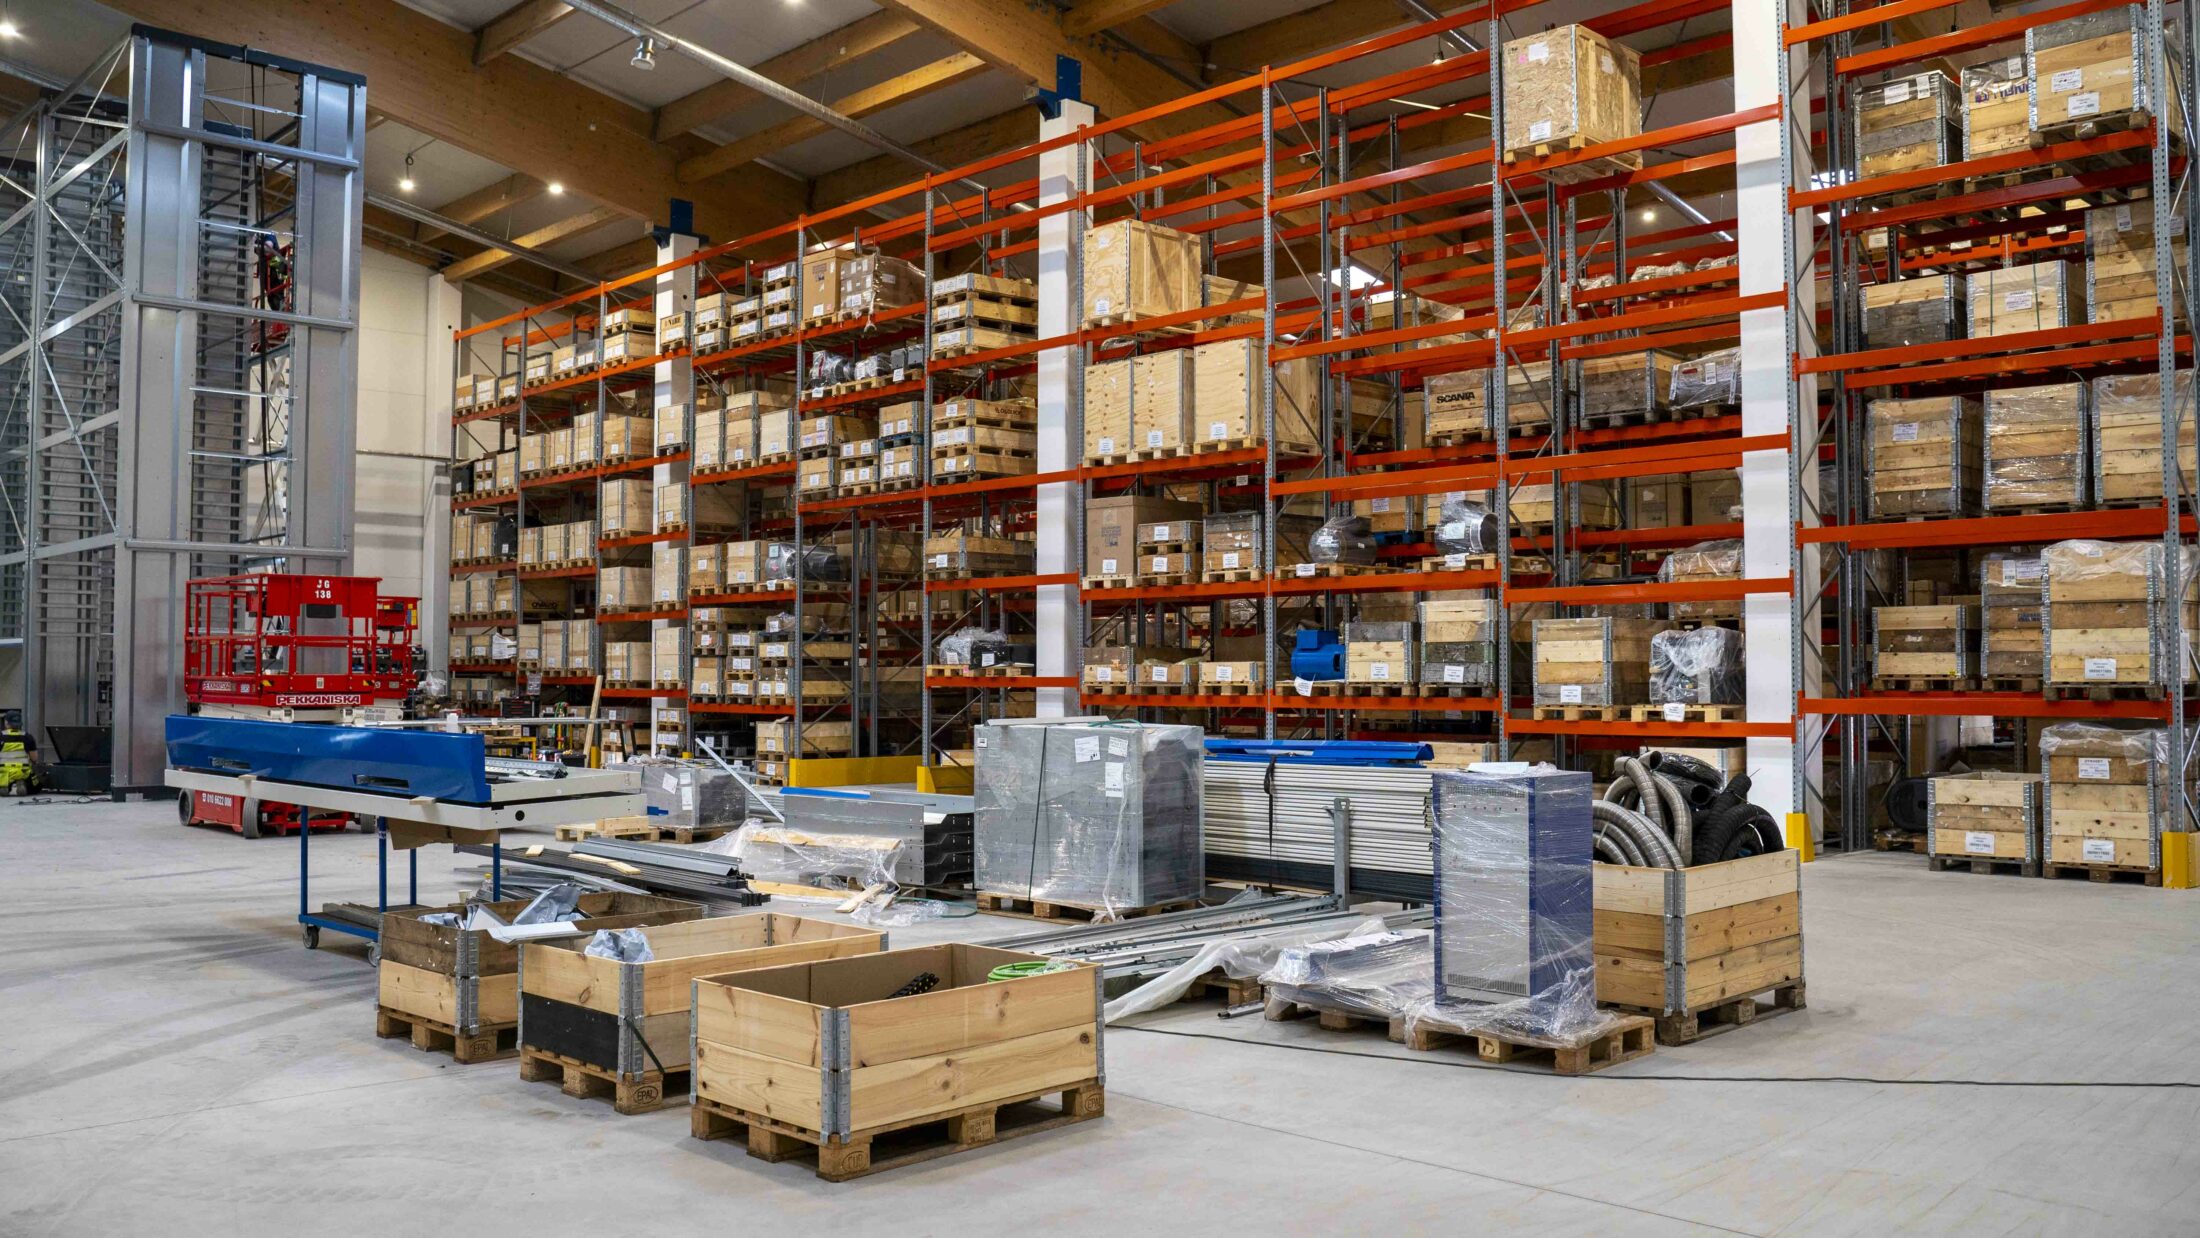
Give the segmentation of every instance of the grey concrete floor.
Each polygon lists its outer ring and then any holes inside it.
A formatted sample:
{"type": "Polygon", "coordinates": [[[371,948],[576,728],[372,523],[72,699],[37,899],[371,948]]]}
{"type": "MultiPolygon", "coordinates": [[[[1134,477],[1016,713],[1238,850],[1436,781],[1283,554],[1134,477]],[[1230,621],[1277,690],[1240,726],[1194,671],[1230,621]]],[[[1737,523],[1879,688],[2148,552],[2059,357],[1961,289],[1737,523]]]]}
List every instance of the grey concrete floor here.
{"type": "MultiPolygon", "coordinates": [[[[294,923],[297,844],[179,827],[168,804],[0,807],[0,1234],[320,1234],[388,1229],[473,1236],[725,1232],[964,1234],[976,1228],[1118,1235],[1246,1226],[1253,1232],[1792,1233],[2194,1233],[2200,1181],[2200,894],[1925,872],[1917,856],[1821,860],[1804,873],[1810,1008],[1582,1079],[1474,1066],[1455,1054],[1411,1054],[1376,1036],[1215,1017],[1213,1004],[1186,1004],[1108,1031],[1108,1117],[835,1187],[799,1165],[752,1162],[735,1146],[691,1140],[684,1110],[630,1118],[519,1079],[511,1061],[465,1067],[370,1034],[374,979],[357,944],[303,950],[294,923]]],[[[372,839],[352,833],[315,842],[316,896],[372,899],[372,839]]],[[[985,917],[896,931],[897,944],[1029,930],[1028,922],[985,917]]],[[[443,850],[423,855],[423,897],[456,896],[460,864],[443,850]]]]}

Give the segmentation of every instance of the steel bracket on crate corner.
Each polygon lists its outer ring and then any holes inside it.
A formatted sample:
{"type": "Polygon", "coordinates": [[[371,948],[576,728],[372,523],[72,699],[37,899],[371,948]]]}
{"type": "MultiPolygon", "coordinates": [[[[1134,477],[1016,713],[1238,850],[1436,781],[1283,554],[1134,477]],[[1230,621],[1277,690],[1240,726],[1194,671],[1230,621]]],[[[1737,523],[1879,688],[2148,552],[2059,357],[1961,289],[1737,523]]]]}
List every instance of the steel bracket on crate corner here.
{"type": "Polygon", "coordinates": [[[820,1055],[824,1068],[821,1073],[821,1131],[828,1135],[847,1135],[852,1121],[850,1020],[846,1009],[828,1011],[820,1026],[820,1055]]]}
{"type": "Polygon", "coordinates": [[[647,1052],[641,1042],[639,1023],[644,1009],[643,994],[643,972],[641,964],[622,962],[618,965],[620,974],[619,1008],[618,1067],[623,1078],[635,1078],[649,1068],[646,1062],[647,1052]]]}

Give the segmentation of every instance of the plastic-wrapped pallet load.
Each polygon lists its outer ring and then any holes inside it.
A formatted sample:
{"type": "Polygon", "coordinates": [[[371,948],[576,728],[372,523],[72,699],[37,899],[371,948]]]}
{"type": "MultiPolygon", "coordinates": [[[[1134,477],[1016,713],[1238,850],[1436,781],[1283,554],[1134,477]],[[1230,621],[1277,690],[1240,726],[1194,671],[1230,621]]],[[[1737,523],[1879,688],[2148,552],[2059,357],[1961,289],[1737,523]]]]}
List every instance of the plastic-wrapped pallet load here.
{"type": "Polygon", "coordinates": [[[975,880],[980,892],[1090,909],[1109,915],[1201,896],[1204,890],[1202,819],[1203,732],[1199,727],[1113,723],[1099,718],[1058,721],[995,721],[974,728],[975,880]]]}
{"type": "Polygon", "coordinates": [[[1326,520],[1311,538],[1308,549],[1310,563],[1374,564],[1377,547],[1367,518],[1356,516],[1336,516],[1326,520]]]}
{"type": "Polygon", "coordinates": [[[2194,678],[2195,627],[2200,625],[2200,553],[2188,548],[2179,549],[2179,607],[2181,652],[2168,647],[2166,552],[2160,541],[2110,542],[2079,539],[2052,544],[2044,549],[2047,684],[2101,687],[2119,685],[2166,687],[2181,664],[2186,683],[2194,678]]]}
{"type": "Polygon", "coordinates": [[[1967,276],[1968,337],[1976,339],[2041,331],[2068,326],[2083,320],[2084,289],[2067,262],[2052,261],[2021,266],[1992,268],[1967,276]]]}
{"type": "Polygon", "coordinates": [[[1258,977],[1272,999],[1376,1019],[1397,1018],[1426,1005],[1433,997],[1433,934],[1426,930],[1389,930],[1282,948],[1272,966],[1258,977]]]}
{"type": "MultiPolygon", "coordinates": [[[[1467,498],[1462,491],[1442,496],[1437,520],[1429,530],[1431,542],[1438,553],[1447,557],[1460,556],[1457,568],[1466,568],[1465,556],[1494,554],[1503,528],[1495,514],[1486,504],[1467,498]]],[[[1447,561],[1445,566],[1448,570],[1456,565],[1447,561]]]]}
{"type": "Polygon", "coordinates": [[[2017,687],[2035,691],[2042,675],[2044,643],[2042,579],[2042,557],[2035,553],[1993,552],[1982,562],[1980,584],[1982,620],[1981,639],[1981,673],[1991,687],[1999,680],[2031,681],[2017,687]]]}
{"type": "Polygon", "coordinates": [[[1589,774],[1540,765],[1506,764],[1434,772],[1432,802],[1435,831],[1435,892],[1434,1001],[1427,1011],[1408,1016],[1409,1024],[1431,1018],[1452,1025],[1566,1040],[1590,1033],[1605,1021],[1596,1006],[1593,951],[1592,788],[1589,774]]]}
{"type": "MultiPolygon", "coordinates": [[[[2157,282],[2153,202],[2143,199],[2093,209],[2086,213],[2086,309],[2091,323],[2155,317],[2163,306],[2157,282]]],[[[2173,272],[2186,270],[2187,244],[2182,213],[2172,209],[2170,228],[2173,272]]],[[[2181,279],[2174,279],[2177,322],[2186,319],[2186,299],[2181,279]]]]}
{"type": "Polygon", "coordinates": [[[1861,88],[1857,93],[1854,133],[1860,176],[1867,178],[1942,166],[1955,160],[1958,138],[1958,103],[1954,83],[1942,72],[1931,70],[1861,88]]]}
{"type": "MultiPolygon", "coordinates": [[[[2091,413],[2094,430],[2093,461],[2094,501],[2104,505],[2124,505],[2136,502],[2160,502],[2163,495],[2162,476],[2165,437],[2159,373],[2096,376],[2091,383],[2091,413]]],[[[2196,447],[2200,433],[2189,413],[2177,418],[2178,468],[2183,476],[2192,477],[2200,460],[2196,447]]],[[[2190,408],[2193,397],[2193,370],[2176,370],[2173,397],[2179,408],[2190,408]]]]}
{"type": "Polygon", "coordinates": [[[2029,147],[2029,86],[2023,56],[2009,56],[1962,69],[1964,160],[1977,159],[1992,154],[2029,147]]]}
{"type": "Polygon", "coordinates": [[[747,810],[746,793],[735,778],[713,764],[670,758],[643,756],[626,763],[640,772],[650,823],[662,827],[692,828],[740,823],[747,810]]]}
{"type": "Polygon", "coordinates": [[[2044,825],[2047,864],[2153,870],[2161,867],[2161,831],[2184,826],[2181,818],[2172,816],[2176,776],[2166,730],[2155,728],[2125,729],[2095,723],[2067,722],[2045,727],[2040,742],[2041,765],[2046,781],[2044,825]]]}
{"type": "Polygon", "coordinates": [[[1733,629],[1716,627],[1655,632],[1650,641],[1650,701],[1654,704],[1740,705],[1745,699],[1742,633],[1733,629]]]}
{"type": "MultiPolygon", "coordinates": [[[[1742,542],[1738,539],[1723,539],[1699,543],[1670,553],[1659,566],[1660,582],[1720,582],[1740,579],[1742,568],[1742,542]]],[[[1674,619],[1740,619],[1740,601],[1733,599],[1701,601],[1676,601],[1669,605],[1674,619]]]]}
{"type": "Polygon", "coordinates": [[[1900,516],[1968,514],[1977,508],[1980,449],[1980,408],[1975,398],[1958,396],[1908,400],[1879,399],[1868,405],[1868,456],[1871,516],[1875,519],[1900,516]]]}
{"type": "Polygon", "coordinates": [[[2081,507],[2087,500],[2086,435],[2082,382],[1986,391],[1984,398],[1983,469],[1983,507],[1990,512],[2039,507],[2081,507]]]}
{"type": "Polygon", "coordinates": [[[1740,353],[1738,348],[1720,350],[1677,363],[1671,371],[1669,404],[1673,409],[1702,408],[1739,404],[1740,399],[1739,366],[1740,353]]]}

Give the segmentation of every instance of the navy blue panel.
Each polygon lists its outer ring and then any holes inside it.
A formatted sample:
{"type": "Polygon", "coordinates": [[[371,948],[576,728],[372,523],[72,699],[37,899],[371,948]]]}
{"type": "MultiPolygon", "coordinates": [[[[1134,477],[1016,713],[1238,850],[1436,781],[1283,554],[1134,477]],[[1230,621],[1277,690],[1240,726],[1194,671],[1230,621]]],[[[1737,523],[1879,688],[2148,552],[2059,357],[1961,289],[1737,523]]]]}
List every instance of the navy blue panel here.
{"type": "Polygon", "coordinates": [[[1205,742],[1207,759],[1255,763],[1361,766],[1413,765],[1432,757],[1432,749],[1424,743],[1364,741],[1292,741],[1208,738],[1205,742]]]}
{"type": "Polygon", "coordinates": [[[223,774],[249,773],[264,778],[340,789],[430,797],[454,803],[485,804],[490,800],[484,741],[480,735],[406,729],[351,727],[170,714],[166,720],[167,760],[172,767],[223,774]]]}

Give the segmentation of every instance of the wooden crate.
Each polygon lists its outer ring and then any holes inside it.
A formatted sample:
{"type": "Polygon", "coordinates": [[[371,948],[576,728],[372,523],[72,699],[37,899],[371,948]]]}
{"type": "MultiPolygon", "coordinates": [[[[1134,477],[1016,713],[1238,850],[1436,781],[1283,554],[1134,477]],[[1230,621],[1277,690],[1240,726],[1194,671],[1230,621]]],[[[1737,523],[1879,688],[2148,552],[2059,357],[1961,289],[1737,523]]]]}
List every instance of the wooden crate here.
{"type": "Polygon", "coordinates": [[[645,929],[654,957],[647,962],[625,962],[585,954],[586,937],[526,943],[519,958],[520,1077],[527,1080],[561,1079],[568,1093],[579,1097],[610,1089],[618,1113],[644,1113],[665,1104],[667,1077],[688,1071],[693,982],[699,977],[874,953],[886,948],[886,934],[858,926],[765,911],[645,929]]]}
{"type": "MultiPolygon", "coordinates": [[[[2094,502],[2105,506],[2158,505],[2162,500],[2163,427],[2160,378],[2156,373],[2099,376],[2090,381],[2094,502]]],[[[2200,463],[2200,431],[2190,416],[2180,417],[2177,438],[2180,471],[2191,477],[2200,463]]],[[[2174,397],[2181,407],[2188,407],[2192,396],[2193,371],[2180,368],[2174,381],[2174,397]]]]}
{"type": "Polygon", "coordinates": [[[1148,319],[1189,311],[1202,305],[1202,242],[1196,236],[1142,220],[1122,219],[1086,230],[1082,251],[1083,304],[1080,324],[1086,328],[1107,325],[1133,326],[1148,319]]]}
{"type": "Polygon", "coordinates": [[[2043,810],[2044,870],[2054,876],[2058,869],[2097,870],[2103,878],[2116,871],[2140,873],[2153,885],[2161,879],[2161,833],[2173,818],[2174,768],[2165,731],[2155,728],[2120,730],[2098,725],[2056,724],[2044,730],[2040,746],[2045,785],[2043,810]]]}
{"type": "Polygon", "coordinates": [[[1966,286],[1961,276],[1935,275],[1864,286],[1860,292],[1865,342],[1869,350],[1949,341],[1963,338],[1966,321],[1966,286]]]}
{"type": "Polygon", "coordinates": [[[1523,484],[1513,488],[1508,497],[1509,511],[1515,528],[1547,528],[1553,525],[1562,504],[1570,514],[1568,522],[1580,529],[1607,530],[1621,528],[1621,510],[1617,481],[1585,481],[1568,485],[1562,494],[1551,484],[1523,484]]]}
{"type": "MultiPolygon", "coordinates": [[[[2026,31],[2026,55],[2032,131],[2043,143],[2140,127],[2157,117],[2175,133],[2182,134],[2181,109],[2149,75],[2147,60],[2151,53],[2144,36],[2139,6],[2132,4],[2036,27],[2026,31]]],[[[2166,37],[2174,48],[2178,35],[2173,23],[2166,37]]]]}
{"type": "MultiPolygon", "coordinates": [[[[1666,583],[1738,581],[1741,577],[1742,546],[1739,538],[1701,543],[1669,553],[1660,566],[1658,578],[1666,583]]],[[[1677,601],[1670,604],[1670,613],[1674,619],[1706,620],[1740,620],[1741,602],[1736,599],[1700,601],[1677,601]]],[[[1639,519],[1629,527],[1646,527],[1639,519]]]]}
{"type": "Polygon", "coordinates": [[[2061,384],[1991,390],[1984,394],[1981,501],[1986,512],[2082,506],[2087,500],[2090,473],[2087,464],[2088,436],[2084,413],[2084,383],[2061,384]]]}
{"type": "Polygon", "coordinates": [[[2015,690],[2037,690],[2042,675],[2045,644],[2041,557],[2035,553],[1999,552],[1988,556],[1981,566],[1980,674],[1989,687],[2001,684],[2015,690]]]}
{"type": "Polygon", "coordinates": [[[2029,102],[2029,80],[2022,55],[2001,58],[1962,69],[1964,160],[1972,160],[1998,153],[2028,148],[2030,135],[2029,102]]]}
{"type": "MultiPolygon", "coordinates": [[[[1554,150],[1568,150],[1637,136],[1641,132],[1640,67],[1638,52],[1580,25],[1574,25],[1510,40],[1504,44],[1504,156],[1509,161],[1554,150]]],[[[1553,180],[1585,180],[1619,169],[1600,162],[1552,170],[1553,180]]],[[[1642,167],[1639,151],[1613,162],[1628,168],[1642,167]]]]}
{"type": "Polygon", "coordinates": [[[1426,375],[1422,388],[1424,436],[1433,441],[1444,437],[1479,437],[1488,427],[1488,369],[1426,375]]]}
{"type": "Polygon", "coordinates": [[[1954,396],[1923,399],[1879,399],[1869,403],[1867,465],[1871,518],[1970,514],[1977,509],[1981,452],[1980,409],[1975,397],[1954,396]]]}
{"type": "MultiPolygon", "coordinates": [[[[1264,348],[1259,340],[1239,339],[1200,345],[1193,349],[1194,379],[1192,441],[1194,451],[1258,445],[1265,440],[1263,376],[1269,371],[1264,348]]],[[[1275,440],[1276,448],[1310,451],[1319,444],[1319,378],[1308,358],[1295,358],[1273,366],[1276,383],[1275,440]]]]}
{"type": "MultiPolygon", "coordinates": [[[[2079,540],[2052,544],[2043,551],[2045,587],[2046,684],[2109,689],[2132,688],[2160,690],[2170,683],[2177,660],[2166,647],[2166,612],[2164,547],[2158,542],[2115,543],[2079,540]]],[[[2193,678],[2193,627],[2200,619],[2200,581],[2188,570],[2178,604],[2182,618],[2184,679],[2193,678]]]]}
{"type": "Polygon", "coordinates": [[[1536,706],[1608,706],[1645,703],[1648,698],[1649,645],[1653,633],[1670,628],[1666,621],[1634,618],[1594,617],[1533,621],[1533,693],[1536,706]]]}
{"type": "Polygon", "coordinates": [[[1928,780],[1927,820],[1930,856],[1991,866],[1996,862],[2018,865],[2026,875],[2037,875],[2042,780],[2040,774],[1996,771],[1936,775],[1928,780]]]}
{"type": "Polygon", "coordinates": [[[1050,1093],[1064,1094],[1064,1120],[1095,1118],[1104,1112],[1101,969],[1085,963],[1060,971],[992,981],[989,974],[1003,965],[1047,962],[1037,956],[962,943],[754,970],[696,980],[692,1060],[693,1134],[708,1140],[745,1126],[751,1156],[782,1160],[807,1145],[816,1148],[818,1176],[838,1182],[900,1163],[873,1151],[892,1132],[935,1122],[947,1122],[946,1139],[919,1154],[925,1157],[993,1141],[1001,1108],[1050,1093]]]}
{"type": "Polygon", "coordinates": [[[1990,268],[1967,276],[1968,334],[1975,339],[2056,329],[2084,321],[2084,285],[2067,262],[2051,261],[2020,266],[1990,268]]]}
{"type": "Polygon", "coordinates": [[[1873,614],[1874,679],[1882,682],[1910,680],[1965,680],[1975,673],[1975,651],[1978,607],[1958,604],[1875,607],[1873,614]]]}
{"type": "Polygon", "coordinates": [[[1947,75],[1936,69],[1888,80],[1858,89],[1855,108],[1854,137],[1860,176],[1866,178],[1941,166],[1954,161],[1960,143],[1959,106],[1955,84],[1947,75]]]}
{"type": "MultiPolygon", "coordinates": [[[[2090,323],[2157,317],[2164,305],[2157,286],[2153,202],[2147,198],[2089,210],[2086,215],[2085,306],[2090,323]]],[[[2183,272],[2187,258],[2187,242],[2180,228],[2172,233],[2173,270],[2183,272]]],[[[2187,317],[2184,291],[2176,288],[2176,321],[2183,322],[2187,317]]]]}
{"type": "Polygon", "coordinates": [[[1199,668],[1199,688],[1202,693],[1220,695],[1259,693],[1265,690],[1265,664],[1260,661],[1203,661],[1199,668]]]}
{"type": "Polygon", "coordinates": [[[1595,864],[1593,937],[1598,1001],[1654,1016],[1660,1044],[1683,1044],[1766,1013],[1756,999],[1769,994],[1773,1011],[1803,1008],[1805,1001],[1798,854],[1791,849],[1770,854],[1680,869],[1595,864]]]}
{"type": "Polygon", "coordinates": [[[1346,644],[1346,683],[1362,687],[1409,689],[1414,685],[1416,670],[1414,641],[1409,640],[1348,640],[1346,644]]]}
{"type": "Polygon", "coordinates": [[[1673,353],[1656,350],[1640,353],[1573,361],[1575,385],[1580,394],[1580,412],[1584,424],[1599,424],[1657,413],[1669,407],[1673,368],[1681,360],[1673,353]]]}
{"type": "MultiPolygon", "coordinates": [[[[389,912],[382,917],[377,985],[378,1010],[419,1026],[419,1021],[453,1030],[459,1038],[474,1038],[514,1026],[518,1018],[518,946],[497,941],[485,932],[423,922],[421,916],[441,912],[465,915],[465,904],[389,912]]],[[[704,908],[697,903],[626,893],[590,893],[581,895],[579,927],[585,930],[667,924],[702,918],[704,908]]],[[[508,924],[531,900],[514,899],[484,905],[508,924]]],[[[398,1034],[383,1030],[385,1020],[378,1020],[378,1034],[398,1034]]]]}

